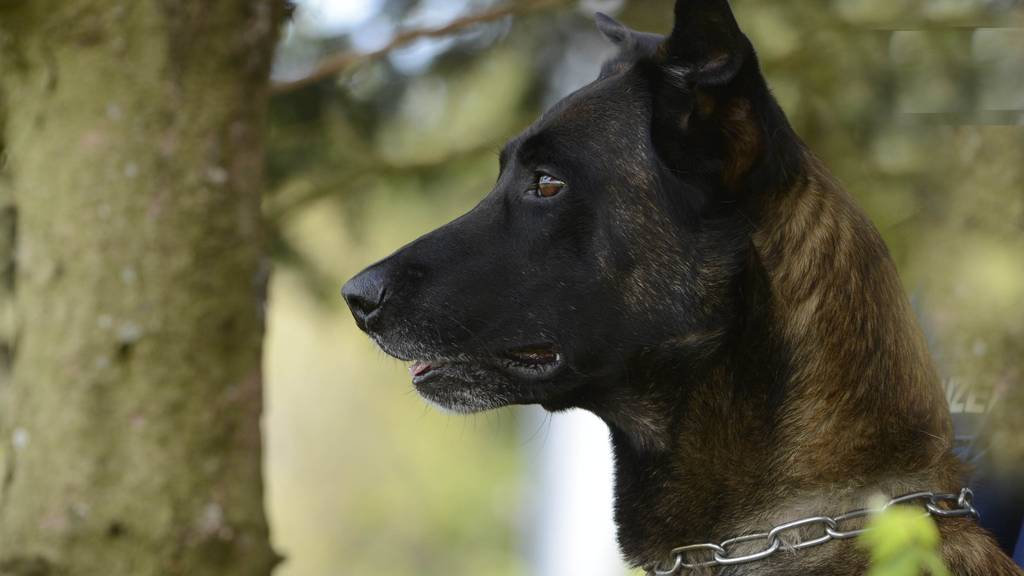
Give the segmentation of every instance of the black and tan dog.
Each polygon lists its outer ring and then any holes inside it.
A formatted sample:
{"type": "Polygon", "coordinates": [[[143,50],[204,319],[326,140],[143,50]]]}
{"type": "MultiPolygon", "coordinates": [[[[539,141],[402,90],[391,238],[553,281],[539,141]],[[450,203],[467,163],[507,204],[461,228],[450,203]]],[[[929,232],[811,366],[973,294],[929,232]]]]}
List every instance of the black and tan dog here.
{"type": "MultiPolygon", "coordinates": [[[[725,0],[679,0],[670,37],[634,32],[599,14],[600,30],[622,48],[596,81],[565,98],[502,150],[497,185],[471,212],[417,240],[351,279],[342,290],[358,324],[390,355],[413,362],[413,384],[424,398],[447,409],[467,413],[513,404],[538,403],[548,409],[587,408],[608,424],[615,453],[617,533],[623,554],[635,566],[661,561],[678,545],[720,541],[808,516],[833,515],[862,506],[872,493],[893,496],[916,491],[957,492],[964,478],[950,450],[950,421],[938,379],[886,248],[873,226],[791,128],[766,85],[750,42],[740,31],[725,0]]],[[[802,550],[786,550],[754,562],[719,569],[722,574],[861,574],[867,559],[848,539],[802,550]]],[[[957,575],[1021,574],[970,518],[939,519],[946,563],[957,575]]]]}

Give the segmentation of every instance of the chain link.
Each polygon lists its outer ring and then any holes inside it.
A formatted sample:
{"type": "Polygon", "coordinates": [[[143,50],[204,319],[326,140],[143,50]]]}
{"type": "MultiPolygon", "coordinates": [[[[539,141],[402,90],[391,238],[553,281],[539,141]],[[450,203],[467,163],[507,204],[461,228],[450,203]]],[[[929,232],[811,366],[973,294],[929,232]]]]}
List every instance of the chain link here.
{"type": "Polygon", "coordinates": [[[916,492],[893,498],[879,508],[861,508],[834,517],[824,516],[813,516],[781,524],[766,532],[745,535],[725,540],[718,544],[705,543],[682,546],[671,550],[665,559],[644,567],[648,576],[677,576],[701,568],[735,565],[756,561],[770,556],[782,548],[798,550],[817,546],[833,540],[841,540],[856,537],[870,529],[851,526],[855,520],[876,515],[895,505],[923,504],[926,511],[924,515],[942,518],[971,516],[976,518],[979,514],[972,504],[973,492],[968,488],[962,488],[958,494],[923,492],[916,492]],[[800,529],[813,530],[814,537],[799,540],[794,543],[784,542],[782,536],[791,532],[794,539],[800,529]],[[762,542],[757,552],[734,555],[736,546],[752,542],[762,542]]]}

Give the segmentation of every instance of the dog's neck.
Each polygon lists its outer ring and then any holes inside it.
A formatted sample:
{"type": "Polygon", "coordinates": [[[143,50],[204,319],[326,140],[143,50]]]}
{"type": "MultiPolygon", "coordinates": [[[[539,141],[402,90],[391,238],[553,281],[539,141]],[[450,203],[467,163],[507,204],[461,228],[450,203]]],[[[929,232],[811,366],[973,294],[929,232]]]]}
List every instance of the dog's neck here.
{"type": "Polygon", "coordinates": [[[957,482],[949,454],[950,429],[944,401],[922,336],[913,319],[895,269],[879,234],[817,160],[807,153],[800,178],[759,216],[746,268],[737,285],[735,330],[714,356],[657,374],[634,375],[649,381],[624,386],[595,411],[609,423],[616,463],[616,515],[623,552],[636,564],[658,559],[674,546],[731,537],[803,515],[840,512],[875,491],[896,492],[917,489],[954,489],[957,482]]]}
{"type": "Polygon", "coordinates": [[[887,474],[902,474],[931,465],[950,448],[951,428],[945,400],[923,335],[916,322],[894,264],[879,233],[817,158],[807,153],[804,176],[797,187],[771,205],[752,241],[768,276],[771,295],[771,330],[789,355],[782,443],[792,451],[795,459],[787,465],[793,477],[805,482],[840,482],[856,474],[878,477],[887,474]]]}

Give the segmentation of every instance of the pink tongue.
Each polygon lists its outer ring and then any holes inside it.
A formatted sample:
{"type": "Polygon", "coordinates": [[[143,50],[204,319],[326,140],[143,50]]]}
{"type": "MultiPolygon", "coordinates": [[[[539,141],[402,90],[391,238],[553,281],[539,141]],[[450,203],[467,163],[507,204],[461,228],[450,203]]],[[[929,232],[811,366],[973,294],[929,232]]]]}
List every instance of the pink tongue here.
{"type": "Polygon", "coordinates": [[[409,366],[409,371],[412,376],[418,376],[430,370],[432,367],[430,363],[422,362],[415,362],[409,366]]]}

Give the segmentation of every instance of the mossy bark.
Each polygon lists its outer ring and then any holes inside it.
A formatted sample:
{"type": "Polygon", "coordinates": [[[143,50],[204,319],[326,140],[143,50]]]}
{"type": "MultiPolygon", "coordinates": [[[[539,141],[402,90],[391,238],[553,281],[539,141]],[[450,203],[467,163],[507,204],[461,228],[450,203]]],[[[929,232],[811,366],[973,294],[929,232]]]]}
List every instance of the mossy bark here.
{"type": "Polygon", "coordinates": [[[269,63],[284,5],[278,0],[15,0],[0,4],[0,58],[7,115],[5,131],[6,166],[17,222],[14,304],[16,344],[0,422],[0,575],[269,575],[276,558],[268,543],[261,477],[261,355],[266,267],[262,251],[260,205],[263,127],[269,63]]]}
{"type": "MultiPolygon", "coordinates": [[[[4,100],[0,91],[0,407],[5,404],[5,395],[8,389],[14,338],[13,321],[14,257],[16,229],[16,217],[10,184],[6,169],[6,157],[4,141],[4,127],[6,119],[6,109],[4,100]]],[[[2,430],[3,412],[0,408],[0,428],[2,430]]],[[[0,448],[0,456],[4,449],[0,448]]]]}

